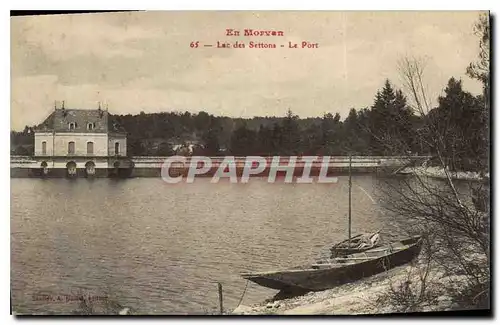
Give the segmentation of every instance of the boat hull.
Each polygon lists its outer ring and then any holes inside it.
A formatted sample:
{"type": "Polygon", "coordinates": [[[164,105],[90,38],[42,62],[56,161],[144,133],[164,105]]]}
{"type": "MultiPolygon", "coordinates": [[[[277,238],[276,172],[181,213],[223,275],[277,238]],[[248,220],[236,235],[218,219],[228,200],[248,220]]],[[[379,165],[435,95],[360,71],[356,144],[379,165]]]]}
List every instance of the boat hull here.
{"type": "Polygon", "coordinates": [[[312,268],[303,269],[299,268],[282,271],[243,275],[244,278],[263,286],[288,292],[305,291],[320,291],[325,290],[347,283],[351,282],[383,272],[395,267],[405,264],[413,260],[420,253],[421,247],[421,240],[419,240],[408,248],[383,257],[367,260],[360,263],[352,264],[347,264],[341,267],[327,268],[320,268],[316,269],[312,268]]]}

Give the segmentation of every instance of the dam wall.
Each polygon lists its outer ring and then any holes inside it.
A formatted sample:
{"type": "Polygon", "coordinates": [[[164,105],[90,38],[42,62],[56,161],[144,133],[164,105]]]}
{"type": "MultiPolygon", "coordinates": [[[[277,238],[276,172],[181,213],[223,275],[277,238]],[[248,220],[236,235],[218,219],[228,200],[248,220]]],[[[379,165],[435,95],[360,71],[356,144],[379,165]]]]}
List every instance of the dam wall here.
{"type": "MultiPolygon", "coordinates": [[[[11,177],[120,177],[124,178],[135,177],[161,177],[164,164],[167,159],[172,157],[147,156],[125,157],[45,157],[11,156],[11,177]]],[[[430,157],[416,156],[411,157],[393,156],[351,156],[351,173],[390,173],[419,161],[423,161],[430,157]]],[[[328,175],[347,175],[349,171],[349,157],[343,156],[333,156],[329,157],[319,157],[309,165],[311,176],[317,176],[321,173],[328,175]]],[[[202,176],[212,177],[222,164],[227,172],[228,168],[235,168],[237,176],[241,176],[246,165],[246,157],[220,156],[222,157],[207,157],[210,161],[210,167],[202,176]]],[[[170,164],[167,170],[170,176],[187,176],[191,165],[202,168],[204,164],[196,157],[183,157],[177,161],[170,164]]],[[[282,156],[274,159],[274,164],[281,166],[278,175],[285,175],[284,166],[292,166],[294,177],[302,175],[307,167],[305,161],[298,157],[294,158],[296,162],[292,165],[293,158],[282,156]]],[[[250,176],[259,177],[268,176],[273,162],[273,157],[262,157],[265,161],[265,168],[260,172],[250,176]]],[[[256,168],[255,164],[246,168],[256,168]]]]}

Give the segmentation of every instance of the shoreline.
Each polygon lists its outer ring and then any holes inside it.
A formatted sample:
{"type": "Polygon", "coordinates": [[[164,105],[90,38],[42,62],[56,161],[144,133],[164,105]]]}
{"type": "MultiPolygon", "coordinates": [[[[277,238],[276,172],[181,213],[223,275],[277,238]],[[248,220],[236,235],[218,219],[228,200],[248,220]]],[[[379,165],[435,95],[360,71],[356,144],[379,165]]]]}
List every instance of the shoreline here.
{"type": "MultiPolygon", "coordinates": [[[[402,174],[406,174],[420,176],[424,176],[439,179],[447,179],[447,177],[444,169],[439,167],[407,167],[397,173],[402,174]]],[[[451,171],[447,170],[452,180],[477,181],[483,181],[491,179],[489,173],[482,175],[477,172],[451,171]]]]}
{"type": "MultiPolygon", "coordinates": [[[[395,287],[408,281],[410,272],[412,272],[411,279],[417,280],[418,276],[413,273],[415,269],[410,263],[376,275],[324,291],[312,292],[297,297],[269,302],[265,301],[251,306],[241,305],[235,308],[230,314],[235,315],[355,315],[399,313],[403,312],[396,306],[390,303],[384,303],[384,299],[392,286],[395,287]]],[[[415,312],[449,311],[457,307],[446,293],[440,292],[437,298],[438,303],[422,307],[415,312]]],[[[433,269],[430,274],[436,280],[448,282],[454,281],[458,286],[465,278],[458,276],[446,276],[438,271],[433,269]]]]}

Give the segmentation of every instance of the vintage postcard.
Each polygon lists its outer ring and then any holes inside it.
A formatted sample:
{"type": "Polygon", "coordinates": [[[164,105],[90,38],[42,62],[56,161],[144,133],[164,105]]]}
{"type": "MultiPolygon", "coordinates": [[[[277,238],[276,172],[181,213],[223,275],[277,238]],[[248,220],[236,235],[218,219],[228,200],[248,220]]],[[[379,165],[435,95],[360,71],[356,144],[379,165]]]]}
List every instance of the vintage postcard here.
{"type": "Polygon", "coordinates": [[[344,315],[427,313],[490,315],[490,14],[483,11],[139,11],[11,16],[11,133],[10,156],[11,194],[11,310],[14,315],[344,315]]]}

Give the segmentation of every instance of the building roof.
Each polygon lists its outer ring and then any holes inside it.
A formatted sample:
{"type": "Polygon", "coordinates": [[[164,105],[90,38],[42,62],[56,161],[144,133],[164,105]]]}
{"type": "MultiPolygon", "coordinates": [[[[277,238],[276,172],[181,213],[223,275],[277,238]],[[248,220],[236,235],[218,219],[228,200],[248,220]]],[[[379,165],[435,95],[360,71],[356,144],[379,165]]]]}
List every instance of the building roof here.
{"type": "Polygon", "coordinates": [[[106,110],[98,109],[89,110],[85,109],[76,109],[56,108],[42,123],[35,128],[35,131],[41,132],[45,131],[52,132],[85,133],[106,133],[110,132],[117,133],[125,133],[125,131],[106,110]],[[88,127],[90,123],[92,127],[88,127]]]}

